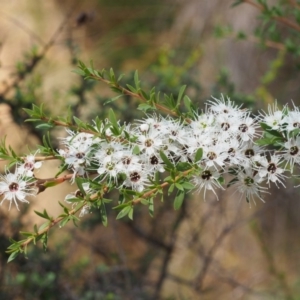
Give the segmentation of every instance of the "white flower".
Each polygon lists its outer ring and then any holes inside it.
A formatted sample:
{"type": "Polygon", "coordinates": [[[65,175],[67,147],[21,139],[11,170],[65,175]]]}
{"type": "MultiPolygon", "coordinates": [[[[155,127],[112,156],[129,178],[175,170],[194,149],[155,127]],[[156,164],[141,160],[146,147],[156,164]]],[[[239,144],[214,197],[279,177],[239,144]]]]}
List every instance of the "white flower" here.
{"type": "Polygon", "coordinates": [[[42,165],[42,162],[38,161],[38,162],[35,161],[35,157],[38,150],[35,154],[31,154],[26,156],[24,159],[24,163],[19,166],[18,167],[17,169],[20,175],[23,175],[29,177],[33,177],[34,175],[34,171],[35,169],[39,169],[42,165]]]}
{"type": "Polygon", "coordinates": [[[221,135],[222,140],[225,140],[233,136],[237,135],[238,130],[239,118],[236,116],[231,116],[227,114],[221,114],[216,117],[215,131],[220,137],[221,135]]]}
{"type": "Polygon", "coordinates": [[[241,151],[241,156],[242,160],[241,165],[242,166],[247,169],[254,165],[260,160],[261,156],[261,155],[264,151],[264,149],[256,145],[251,142],[247,143],[245,143],[242,147],[240,151],[241,151]]]}
{"type": "MultiPolygon", "coordinates": [[[[66,202],[71,204],[73,202],[68,200],[72,199],[77,198],[82,198],[82,200],[84,196],[82,192],[79,189],[74,192],[70,193],[66,195],[65,200],[66,202]]],[[[84,182],[82,185],[83,191],[84,189],[85,194],[92,194],[94,192],[91,188],[90,190],[90,184],[88,182],[84,182]]],[[[74,203],[75,205],[77,204],[75,203],[74,203]]]]}
{"type": "Polygon", "coordinates": [[[189,124],[194,135],[201,135],[204,133],[210,133],[212,130],[215,120],[215,118],[213,114],[211,113],[202,113],[201,115],[197,115],[195,116],[195,120],[192,120],[190,124],[189,124]]]}
{"type": "Polygon", "coordinates": [[[196,188],[199,193],[204,187],[204,200],[206,196],[206,191],[209,190],[213,192],[217,198],[218,200],[218,196],[216,193],[214,189],[219,188],[224,189],[219,182],[218,179],[220,177],[220,173],[214,169],[206,169],[201,172],[200,176],[193,176],[192,181],[196,188]]]}
{"type": "Polygon", "coordinates": [[[144,190],[144,186],[149,184],[148,175],[149,173],[144,171],[140,168],[135,168],[137,169],[132,169],[127,172],[126,176],[127,176],[125,181],[124,184],[125,186],[130,187],[134,190],[141,192],[144,190]]]}
{"type": "Polygon", "coordinates": [[[157,172],[155,171],[161,172],[161,173],[165,171],[164,167],[163,166],[163,162],[160,156],[158,155],[153,154],[150,156],[144,156],[144,168],[148,170],[152,173],[157,172]]]}
{"type": "Polygon", "coordinates": [[[219,143],[212,146],[203,148],[203,160],[205,164],[206,168],[215,167],[217,170],[219,166],[223,168],[225,164],[224,162],[226,159],[228,155],[227,154],[228,149],[224,147],[224,143],[219,143]]]}
{"type": "Polygon", "coordinates": [[[282,110],[279,110],[277,106],[277,102],[276,102],[272,105],[268,105],[268,114],[264,112],[262,113],[260,113],[261,119],[261,121],[269,126],[274,130],[280,130],[284,120],[283,119],[283,114],[282,110]]]}
{"type": "Polygon", "coordinates": [[[294,165],[295,163],[298,164],[300,163],[300,136],[295,137],[297,138],[290,138],[284,145],[285,149],[284,152],[283,157],[287,162],[285,168],[287,165],[288,164],[290,164],[291,170],[292,173],[293,171],[294,165]]]}
{"type": "Polygon", "coordinates": [[[284,129],[290,132],[291,131],[295,130],[300,128],[300,112],[298,106],[297,108],[293,102],[294,110],[288,112],[287,115],[285,115],[282,121],[282,122],[284,125],[284,129]]]}
{"type": "Polygon", "coordinates": [[[153,154],[157,154],[163,145],[163,141],[161,137],[161,135],[159,131],[153,130],[150,129],[146,134],[141,134],[138,136],[137,143],[141,151],[150,156],[153,154]]]}
{"type": "Polygon", "coordinates": [[[241,151],[241,146],[240,142],[236,139],[230,139],[230,141],[226,144],[225,144],[224,148],[227,147],[227,157],[225,160],[225,162],[229,164],[231,166],[237,165],[241,165],[243,163],[244,159],[243,155],[241,151]]]}
{"type": "Polygon", "coordinates": [[[126,173],[129,169],[138,168],[142,165],[141,164],[139,156],[132,154],[132,151],[130,150],[125,150],[123,151],[121,153],[121,151],[116,155],[117,161],[116,165],[116,169],[118,173],[126,173]]]}
{"type": "Polygon", "coordinates": [[[61,156],[65,159],[65,163],[67,164],[69,169],[73,170],[73,176],[72,180],[74,181],[75,176],[78,175],[82,176],[87,173],[87,169],[91,164],[92,158],[92,154],[94,151],[93,145],[101,140],[97,139],[93,139],[93,134],[83,133],[75,133],[70,130],[66,131],[71,135],[66,138],[63,138],[62,144],[66,145],[66,149],[59,149],[58,151],[61,156]]]}
{"type": "Polygon", "coordinates": [[[251,141],[253,141],[253,139],[256,135],[257,137],[256,128],[259,126],[255,123],[255,119],[251,118],[248,114],[247,116],[241,119],[239,124],[238,125],[238,130],[239,130],[238,134],[242,141],[246,142],[251,141]]]}
{"type": "Polygon", "coordinates": [[[117,161],[111,156],[106,156],[103,160],[99,161],[99,167],[97,170],[97,171],[100,176],[103,175],[103,179],[107,177],[109,177],[109,182],[112,180],[116,181],[116,177],[118,173],[118,169],[116,163],[117,161]]]}
{"type": "Polygon", "coordinates": [[[269,162],[266,157],[261,157],[259,161],[260,165],[258,168],[258,173],[261,178],[261,179],[265,179],[266,176],[268,185],[270,181],[274,182],[278,187],[277,182],[281,183],[285,188],[285,186],[282,180],[287,177],[286,176],[282,174],[285,170],[285,169],[279,167],[279,166],[281,162],[281,157],[277,155],[271,155],[269,162]]]}
{"type": "Polygon", "coordinates": [[[79,217],[82,217],[87,214],[90,213],[91,209],[91,205],[89,204],[83,206],[79,215],[79,217]]]}
{"type": "Polygon", "coordinates": [[[223,95],[221,95],[221,99],[217,99],[213,97],[214,101],[210,100],[208,100],[208,102],[210,106],[210,110],[214,113],[218,114],[222,114],[230,116],[239,116],[243,113],[240,109],[240,107],[236,106],[234,102],[230,100],[230,98],[225,99],[223,95]]]}
{"type": "Polygon", "coordinates": [[[31,185],[35,182],[30,178],[26,177],[20,174],[17,169],[14,174],[12,173],[6,173],[6,175],[0,175],[0,195],[2,198],[0,205],[6,200],[10,202],[9,207],[10,210],[13,201],[16,206],[19,211],[18,201],[28,203],[30,202],[25,198],[29,196],[34,196],[37,194],[37,190],[31,185]]]}
{"type": "Polygon", "coordinates": [[[236,188],[236,192],[239,192],[241,195],[240,200],[244,197],[246,197],[247,202],[253,201],[252,202],[256,205],[255,198],[256,197],[259,199],[264,202],[264,201],[261,196],[261,193],[268,193],[264,190],[268,189],[265,187],[261,187],[260,184],[262,182],[262,178],[258,175],[256,171],[249,168],[248,169],[244,169],[239,172],[237,178],[238,180],[236,184],[235,183],[236,188]]]}

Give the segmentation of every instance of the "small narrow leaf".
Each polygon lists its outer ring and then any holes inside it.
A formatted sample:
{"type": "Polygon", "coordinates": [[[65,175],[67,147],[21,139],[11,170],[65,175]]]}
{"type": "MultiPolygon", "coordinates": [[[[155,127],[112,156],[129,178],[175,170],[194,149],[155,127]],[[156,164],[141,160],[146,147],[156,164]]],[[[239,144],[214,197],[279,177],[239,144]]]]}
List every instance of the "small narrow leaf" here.
{"type": "Polygon", "coordinates": [[[106,209],[105,205],[103,201],[101,201],[100,212],[102,224],[106,227],[107,227],[108,223],[107,215],[106,213],[106,209]]]}
{"type": "Polygon", "coordinates": [[[150,198],[149,201],[149,208],[148,206],[150,216],[153,217],[154,215],[154,203],[153,198],[150,198]]]}
{"type": "Polygon", "coordinates": [[[122,218],[127,215],[128,215],[132,208],[131,205],[128,205],[120,211],[116,218],[117,220],[122,218]]]}
{"type": "Polygon", "coordinates": [[[119,127],[117,121],[116,117],[113,110],[111,109],[109,110],[109,114],[108,118],[112,125],[116,128],[117,128],[119,127]]]}
{"type": "Polygon", "coordinates": [[[12,261],[18,256],[20,252],[18,251],[16,251],[12,253],[11,254],[8,259],[7,261],[8,263],[12,261]]]}
{"type": "Polygon", "coordinates": [[[199,148],[196,153],[195,156],[195,162],[197,162],[201,160],[203,156],[203,149],[201,148],[199,148]]]}
{"type": "Polygon", "coordinates": [[[179,106],[183,95],[186,88],[186,85],[182,85],[184,86],[180,86],[182,87],[180,88],[177,100],[177,106],[179,106]]]}
{"type": "Polygon", "coordinates": [[[183,202],[185,193],[180,191],[176,196],[174,202],[174,209],[177,210],[181,207],[183,202]]]}
{"type": "Polygon", "coordinates": [[[174,167],[174,165],[172,163],[164,153],[163,151],[160,151],[160,157],[161,157],[163,161],[166,165],[168,168],[173,169],[174,167]]]}

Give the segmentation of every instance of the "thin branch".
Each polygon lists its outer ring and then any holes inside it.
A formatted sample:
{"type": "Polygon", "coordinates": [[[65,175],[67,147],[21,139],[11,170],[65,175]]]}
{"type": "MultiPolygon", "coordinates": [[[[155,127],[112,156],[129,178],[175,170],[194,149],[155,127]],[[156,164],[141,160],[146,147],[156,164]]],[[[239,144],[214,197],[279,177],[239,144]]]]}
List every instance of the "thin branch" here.
{"type": "MultiPolygon", "coordinates": [[[[13,80],[11,84],[7,85],[5,89],[0,93],[0,97],[2,101],[12,88],[17,87],[27,74],[31,73],[33,70],[45,55],[48,51],[54,44],[58,37],[60,35],[64,28],[66,26],[71,15],[79,2],[71,8],[69,12],[61,23],[60,25],[49,40],[44,46],[42,50],[39,55],[32,57],[32,58],[31,62],[27,64],[24,72],[16,74],[19,75],[13,80]]],[[[4,101],[9,104],[10,102],[8,101],[4,101]]]]}
{"type": "MultiPolygon", "coordinates": [[[[139,100],[143,102],[146,102],[147,100],[141,94],[135,93],[123,87],[118,84],[112,85],[112,83],[108,80],[101,77],[90,74],[92,75],[89,76],[95,80],[100,81],[112,87],[114,87],[120,90],[122,94],[130,96],[139,100]]],[[[155,107],[159,110],[164,112],[175,117],[178,117],[178,114],[175,112],[160,104],[156,103],[155,102],[155,107]]],[[[188,119],[185,120],[189,123],[190,123],[190,120],[188,119]]]]}
{"type": "MultiPolygon", "coordinates": [[[[25,248],[32,242],[34,241],[36,237],[40,236],[46,233],[48,233],[49,230],[56,225],[62,220],[66,217],[64,216],[62,216],[52,220],[51,223],[42,230],[38,231],[34,236],[27,239],[20,245],[20,247],[25,248]]],[[[75,215],[86,203],[86,201],[84,201],[77,209],[73,209],[68,212],[69,215],[75,215]]]]}
{"type": "Polygon", "coordinates": [[[295,7],[295,8],[300,10],[300,5],[294,0],[290,0],[287,2],[289,2],[291,6],[295,7]]]}
{"type": "Polygon", "coordinates": [[[46,42],[42,40],[39,36],[28,27],[24,23],[2,11],[0,11],[0,15],[1,14],[7,19],[11,21],[12,23],[25,32],[31,37],[35,40],[40,44],[42,45],[46,45],[46,42]]]}
{"type": "MultiPolygon", "coordinates": [[[[278,16],[272,16],[273,19],[295,30],[300,32],[300,26],[296,23],[284,17],[278,16]]],[[[256,3],[251,0],[243,0],[244,3],[247,3],[255,7],[261,11],[263,12],[265,11],[265,7],[262,5],[256,3]]]]}

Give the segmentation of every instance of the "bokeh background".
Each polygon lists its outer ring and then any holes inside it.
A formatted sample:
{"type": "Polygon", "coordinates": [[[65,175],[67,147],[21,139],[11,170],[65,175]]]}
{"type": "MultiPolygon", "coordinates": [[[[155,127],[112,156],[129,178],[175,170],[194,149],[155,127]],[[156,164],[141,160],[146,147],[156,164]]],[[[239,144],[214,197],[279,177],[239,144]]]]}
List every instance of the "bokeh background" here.
{"type": "MultiPolygon", "coordinates": [[[[64,115],[69,107],[74,115],[86,121],[96,117],[105,118],[108,109],[113,108],[121,121],[130,121],[143,116],[136,109],[138,102],[126,96],[104,106],[104,102],[115,95],[109,88],[101,83],[84,80],[74,72],[79,59],[87,64],[92,60],[96,69],[113,68],[118,74],[125,73],[123,83],[130,83],[135,70],[139,71],[143,86],[147,90],[154,86],[164,93],[178,93],[180,86],[186,83],[188,95],[199,108],[204,108],[204,102],[212,96],[220,97],[221,93],[255,111],[265,109],[277,99],[279,106],[292,101],[298,106],[300,90],[299,57],[295,49],[300,40],[296,31],[278,22],[273,31],[268,31],[274,23],[264,22],[259,9],[247,3],[232,8],[232,0],[154,0],[150,1],[120,0],[59,1],[19,0],[7,1],[1,0],[0,17],[0,136],[20,154],[34,150],[45,132],[24,121],[27,116],[21,108],[43,103],[48,113],[54,115],[64,115]],[[266,34],[262,40],[259,34],[266,34]]],[[[9,237],[20,240],[19,230],[30,229],[43,221],[32,211],[47,208],[50,215],[59,216],[61,209],[57,201],[63,201],[65,194],[74,189],[68,182],[46,191],[19,212],[4,205],[0,206],[0,299],[78,299],[82,300],[103,299],[256,299],[300,299],[300,208],[299,190],[293,188],[296,183],[291,180],[286,184],[286,188],[272,189],[272,194],[265,197],[265,204],[260,201],[250,207],[244,199],[239,199],[232,189],[219,193],[219,202],[213,195],[204,201],[201,194],[190,194],[179,211],[173,211],[172,197],[163,202],[157,201],[153,219],[143,207],[136,209],[133,221],[126,220],[116,221],[116,211],[109,211],[109,226],[104,228],[96,211],[82,219],[78,228],[71,225],[51,230],[48,251],[44,253],[40,244],[29,249],[28,258],[20,257],[8,264],[5,251],[9,244],[9,237]]],[[[288,19],[297,21],[298,1],[266,1],[271,5],[283,5],[288,19]]],[[[37,175],[41,178],[53,177],[58,170],[57,163],[47,161],[37,175]]],[[[65,136],[64,129],[54,129],[51,133],[55,147],[59,146],[59,137],[65,136]]]]}

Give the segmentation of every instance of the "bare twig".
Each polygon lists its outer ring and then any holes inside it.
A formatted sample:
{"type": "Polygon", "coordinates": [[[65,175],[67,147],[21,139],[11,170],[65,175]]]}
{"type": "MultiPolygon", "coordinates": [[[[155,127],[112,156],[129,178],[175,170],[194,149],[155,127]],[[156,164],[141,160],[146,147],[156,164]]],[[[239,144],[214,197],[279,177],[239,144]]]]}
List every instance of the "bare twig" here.
{"type": "MultiPolygon", "coordinates": [[[[285,17],[277,16],[272,16],[273,19],[295,30],[300,32],[300,26],[296,23],[290,20],[285,17]]],[[[254,2],[251,0],[243,0],[244,3],[247,3],[255,7],[261,11],[263,12],[265,11],[265,7],[264,6],[254,2]]]]}

